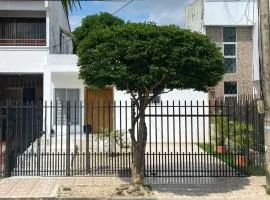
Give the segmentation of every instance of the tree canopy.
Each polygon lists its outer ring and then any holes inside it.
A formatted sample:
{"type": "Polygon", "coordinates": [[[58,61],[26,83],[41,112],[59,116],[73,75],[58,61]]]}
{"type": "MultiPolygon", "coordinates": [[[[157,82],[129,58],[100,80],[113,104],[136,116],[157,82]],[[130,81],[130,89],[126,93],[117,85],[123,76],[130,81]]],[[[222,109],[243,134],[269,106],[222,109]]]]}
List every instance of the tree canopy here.
{"type": "Polygon", "coordinates": [[[102,29],[108,27],[116,25],[124,24],[124,22],[123,20],[108,13],[104,12],[105,13],[101,13],[93,15],[86,16],[86,17],[82,19],[81,26],[77,27],[73,32],[75,39],[74,44],[75,42],[75,49],[81,41],[91,32],[98,29],[102,29]]]}
{"type": "Polygon", "coordinates": [[[104,29],[97,29],[89,34],[83,41],[79,47],[78,55],[79,55],[80,76],[86,85],[94,87],[102,88],[107,85],[115,85],[118,90],[126,90],[131,93],[142,92],[146,90],[151,92],[156,91],[161,93],[166,89],[194,89],[200,91],[207,91],[208,87],[214,86],[217,82],[221,80],[225,71],[223,63],[223,56],[219,49],[215,44],[211,43],[207,37],[201,34],[192,32],[175,26],[158,26],[152,23],[143,23],[139,24],[133,23],[129,23],[122,25],[104,29]]]}

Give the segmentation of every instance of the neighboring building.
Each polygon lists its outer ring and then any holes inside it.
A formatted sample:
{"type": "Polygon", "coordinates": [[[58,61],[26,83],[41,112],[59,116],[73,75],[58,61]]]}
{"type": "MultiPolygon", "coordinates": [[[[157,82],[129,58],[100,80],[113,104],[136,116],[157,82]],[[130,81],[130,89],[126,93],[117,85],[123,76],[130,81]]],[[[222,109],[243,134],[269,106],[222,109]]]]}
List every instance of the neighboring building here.
{"type": "Polygon", "coordinates": [[[186,28],[205,34],[220,47],[224,55],[224,61],[227,72],[225,75],[223,80],[215,87],[209,90],[209,98],[212,99],[222,97],[235,99],[238,96],[249,94],[260,95],[259,66],[258,39],[258,17],[257,0],[196,0],[186,8],[186,28]]]}

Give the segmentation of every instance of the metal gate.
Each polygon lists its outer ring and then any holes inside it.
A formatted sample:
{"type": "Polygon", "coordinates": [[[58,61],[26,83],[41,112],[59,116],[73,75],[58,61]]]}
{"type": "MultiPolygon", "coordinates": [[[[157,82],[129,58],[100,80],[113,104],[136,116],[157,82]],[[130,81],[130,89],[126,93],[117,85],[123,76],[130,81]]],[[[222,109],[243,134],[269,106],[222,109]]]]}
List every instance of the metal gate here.
{"type": "MultiPolygon", "coordinates": [[[[94,101],[85,106],[80,102],[51,102],[44,105],[29,104],[25,105],[11,104],[0,104],[0,170],[1,176],[31,176],[35,175],[42,176],[103,175],[131,176],[132,150],[129,129],[131,125],[131,119],[137,110],[128,102],[100,102],[94,101]],[[90,121],[96,121],[96,124],[85,124],[90,121]]],[[[146,110],[146,121],[148,129],[148,139],[145,156],[145,176],[187,177],[239,176],[255,175],[264,174],[264,148],[263,125],[263,115],[258,114],[255,102],[251,101],[225,102],[220,101],[212,102],[185,102],[168,102],[152,103],[146,110]]]]}

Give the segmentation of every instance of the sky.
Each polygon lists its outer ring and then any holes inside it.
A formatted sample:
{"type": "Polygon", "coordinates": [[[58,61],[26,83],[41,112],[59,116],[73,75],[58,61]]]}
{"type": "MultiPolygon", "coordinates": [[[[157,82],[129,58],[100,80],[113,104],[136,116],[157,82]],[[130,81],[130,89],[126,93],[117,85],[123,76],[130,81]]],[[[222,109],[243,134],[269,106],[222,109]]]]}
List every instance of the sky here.
{"type": "MultiPolygon", "coordinates": [[[[189,4],[195,0],[135,0],[124,8],[115,14],[117,16],[127,21],[138,22],[142,22],[151,21],[161,25],[168,24],[175,24],[185,28],[185,7],[189,4]]],[[[73,9],[69,16],[71,28],[72,30],[80,25],[81,19],[86,16],[102,12],[106,12],[113,13],[129,1],[127,0],[111,0],[107,2],[101,1],[81,1],[81,5],[82,9],[73,9]]]]}

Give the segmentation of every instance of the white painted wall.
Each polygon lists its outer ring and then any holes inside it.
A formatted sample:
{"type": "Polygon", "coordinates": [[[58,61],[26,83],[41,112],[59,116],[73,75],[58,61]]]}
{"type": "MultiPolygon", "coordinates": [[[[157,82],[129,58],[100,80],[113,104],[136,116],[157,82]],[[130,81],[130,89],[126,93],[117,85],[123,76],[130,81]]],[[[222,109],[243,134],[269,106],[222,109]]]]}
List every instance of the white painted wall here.
{"type": "Polygon", "coordinates": [[[257,3],[252,0],[229,1],[223,0],[215,1],[211,0],[205,0],[204,7],[204,15],[205,19],[204,21],[204,25],[215,25],[226,26],[230,25],[235,26],[248,25],[252,25],[256,22],[257,16],[255,12],[256,10],[256,4],[257,3]]]}
{"type": "Polygon", "coordinates": [[[50,53],[53,54],[63,53],[66,54],[71,54],[73,50],[72,42],[68,37],[64,43],[62,51],[60,51],[60,30],[70,31],[70,27],[69,24],[68,19],[65,12],[64,11],[61,1],[48,1],[48,8],[47,12],[49,17],[49,39],[50,53]]]}
{"type": "MultiPolygon", "coordinates": [[[[148,114],[162,114],[179,115],[180,117],[156,117],[146,118],[148,131],[148,141],[155,142],[155,141],[160,142],[164,141],[169,142],[174,142],[172,141],[181,142],[191,142],[193,137],[193,141],[199,142],[203,142],[205,136],[206,143],[209,139],[208,135],[209,131],[209,121],[208,117],[198,117],[197,119],[197,114],[201,115],[203,114],[207,115],[209,111],[208,107],[204,109],[201,107],[191,109],[189,106],[185,111],[184,105],[190,106],[192,100],[192,105],[197,105],[198,100],[198,106],[202,106],[204,101],[204,105],[207,106],[208,104],[208,97],[207,93],[200,92],[189,90],[174,90],[174,91],[161,95],[162,104],[164,106],[162,110],[159,106],[162,105],[157,103],[157,108],[154,107],[154,104],[150,105],[153,107],[147,109],[146,112],[148,114]],[[185,115],[194,115],[194,117],[186,117],[180,115],[185,115]],[[174,100],[175,109],[169,106],[173,105],[174,100]],[[197,123],[199,125],[197,128],[197,123]],[[166,107],[168,104],[168,108],[166,107]]],[[[129,107],[127,114],[124,108],[120,109],[120,100],[121,102],[121,106],[125,107],[125,105],[130,106],[130,96],[124,92],[115,90],[116,113],[115,124],[116,130],[121,130],[124,132],[131,127],[131,111],[129,107]],[[127,124],[123,123],[127,120],[127,124]]]]}
{"type": "Polygon", "coordinates": [[[76,55],[52,54],[49,54],[47,59],[47,63],[44,67],[44,101],[54,101],[53,96],[53,88],[80,88],[81,90],[81,100],[84,100],[83,85],[82,81],[78,79],[78,73],[79,69],[77,65],[77,59],[78,59],[76,55]]]}
{"type": "Polygon", "coordinates": [[[197,0],[195,1],[186,7],[185,11],[186,15],[186,28],[197,32],[202,32],[203,30],[204,11],[204,0],[197,0]]]}
{"type": "MultiPolygon", "coordinates": [[[[45,64],[44,71],[44,83],[43,87],[44,95],[43,100],[44,98],[44,105],[47,100],[47,105],[50,105],[50,101],[55,102],[54,91],[55,88],[62,88],[79,89],[80,99],[78,99],[84,103],[84,86],[81,80],[79,80],[78,76],[77,55],[49,54],[48,57],[48,62],[46,66],[45,64]]],[[[60,125],[56,128],[54,124],[53,124],[52,128],[50,123],[46,124],[48,130],[52,129],[57,130],[62,130],[60,125]]],[[[79,125],[76,128],[71,130],[72,135],[75,131],[79,134],[81,128],[79,125]]],[[[80,113],[80,119],[82,125],[84,122],[84,112],[80,113]]],[[[63,134],[67,133],[65,124],[62,128],[63,134]]],[[[46,117],[47,122],[52,121],[48,114],[46,117]]],[[[45,115],[44,118],[45,120],[45,115]]]]}
{"type": "Polygon", "coordinates": [[[42,73],[43,71],[43,66],[47,63],[47,59],[48,49],[45,47],[31,47],[33,48],[28,47],[24,48],[16,47],[0,47],[0,72],[3,73],[42,73]]]}

